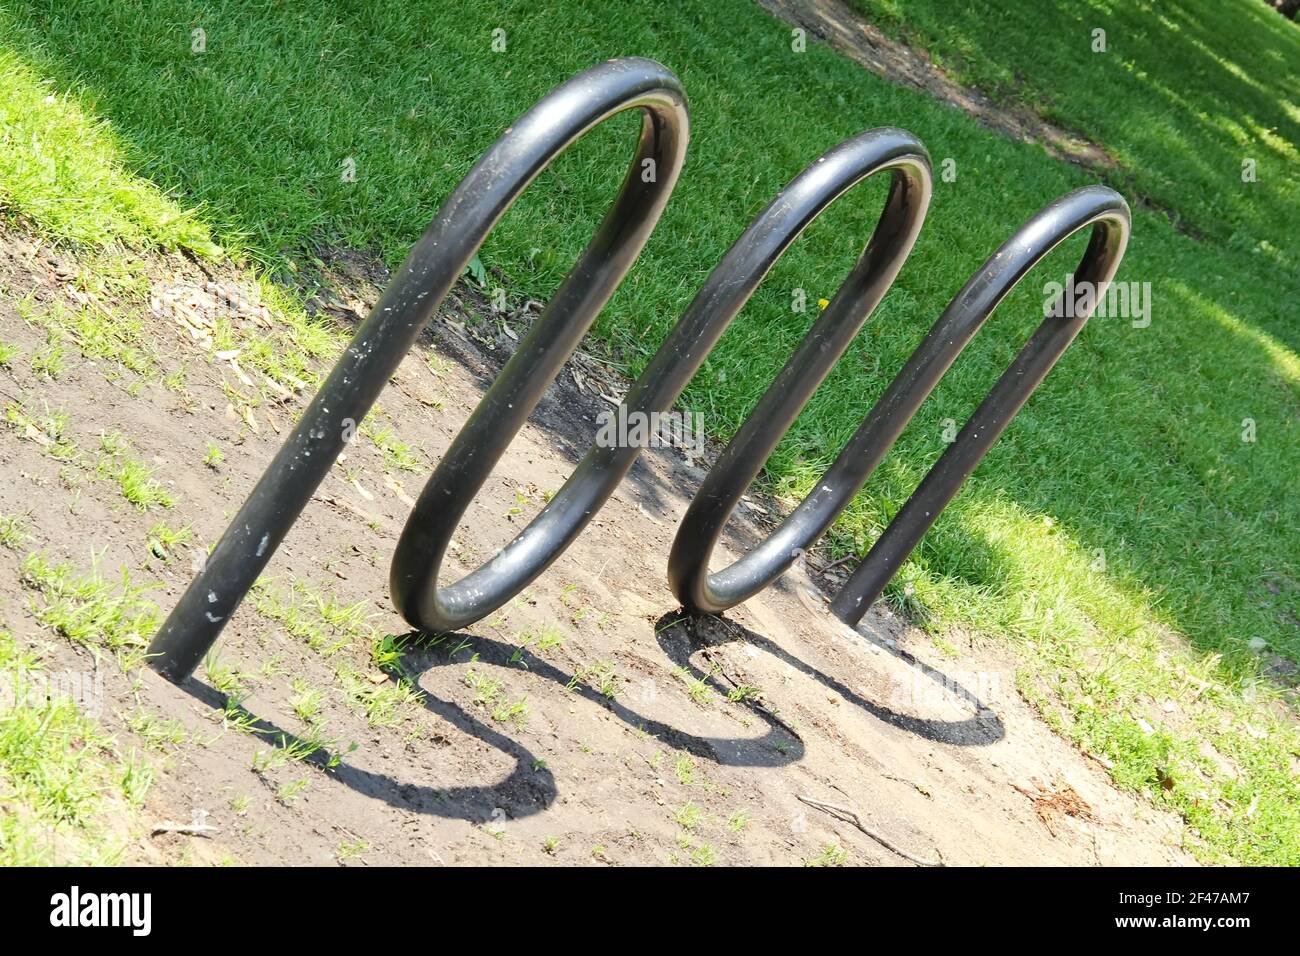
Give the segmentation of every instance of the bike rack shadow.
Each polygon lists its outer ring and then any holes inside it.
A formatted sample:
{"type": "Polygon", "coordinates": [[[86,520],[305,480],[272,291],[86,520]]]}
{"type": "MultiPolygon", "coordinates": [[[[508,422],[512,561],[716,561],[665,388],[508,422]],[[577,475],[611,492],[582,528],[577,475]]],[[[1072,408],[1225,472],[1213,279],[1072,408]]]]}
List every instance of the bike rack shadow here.
{"type": "Polygon", "coordinates": [[[660,646],[673,662],[724,695],[728,690],[710,674],[705,673],[690,660],[696,650],[736,641],[746,642],[805,675],[873,717],[927,740],[960,746],[988,746],[1006,737],[1003,721],[973,693],[934,668],[872,633],[867,625],[858,625],[857,633],[970,704],[975,711],[973,716],[961,721],[933,720],[900,713],[862,696],[837,679],[826,674],[787,651],[774,641],[731,619],[712,615],[695,615],[679,610],[665,615],[656,622],[655,631],[660,646]]]}
{"type": "MultiPolygon", "coordinates": [[[[412,683],[418,683],[419,676],[435,668],[466,663],[442,650],[442,644],[454,641],[456,650],[468,643],[480,661],[496,666],[515,669],[570,689],[579,697],[604,709],[625,724],[700,759],[726,766],[761,767],[778,767],[797,762],[805,753],[802,741],[782,722],[760,707],[747,704],[753,713],[769,726],[764,736],[753,738],[726,738],[701,736],[646,716],[618,697],[610,698],[583,682],[580,675],[568,672],[531,651],[503,641],[469,632],[456,632],[432,638],[425,633],[412,631],[402,636],[406,642],[402,668],[412,683]]],[[[390,674],[395,681],[399,675],[390,674]]]]}
{"type": "MultiPolygon", "coordinates": [[[[439,700],[426,692],[423,696],[424,707],[465,733],[514,758],[516,767],[509,776],[496,784],[439,788],[402,782],[387,775],[364,770],[348,762],[345,757],[320,748],[302,760],[335,781],[359,793],[404,810],[478,824],[489,822],[498,807],[514,819],[541,812],[551,806],[559,792],[553,774],[519,743],[470,715],[454,703],[439,700]]],[[[249,734],[271,747],[286,749],[306,743],[301,738],[254,714],[241,705],[234,705],[235,711],[252,719],[249,734]]],[[[192,677],[177,686],[202,704],[223,711],[232,705],[228,696],[192,677]]]]}
{"type": "MultiPolygon", "coordinates": [[[[696,757],[722,766],[774,768],[799,762],[807,752],[801,736],[774,711],[753,700],[738,702],[768,726],[765,735],[755,738],[722,738],[697,735],[644,715],[617,698],[608,698],[573,674],[521,647],[466,631],[432,637],[424,632],[407,632],[402,672],[387,671],[390,682],[405,677],[418,687],[419,676],[436,668],[466,663],[454,657],[468,643],[479,661],[501,667],[512,667],[571,690],[574,694],[608,711],[626,725],[696,757]]],[[[302,760],[357,793],[408,811],[478,824],[490,822],[499,809],[513,820],[545,811],[560,794],[553,773],[517,740],[470,715],[463,707],[419,687],[422,705],[435,716],[514,759],[516,769],[499,783],[441,788],[405,783],[385,774],[364,770],[322,747],[302,760]]],[[[661,616],[654,624],[655,638],[668,660],[725,697],[728,691],[712,674],[702,671],[691,659],[695,651],[741,640],[785,663],[874,717],[927,740],[961,746],[987,746],[1005,737],[1004,724],[975,695],[943,674],[860,625],[858,633],[973,705],[976,715],[963,721],[930,720],[899,713],[866,698],[787,651],[771,639],[729,619],[677,610],[661,616]]],[[[216,689],[192,677],[178,685],[188,696],[215,710],[232,709],[249,720],[248,734],[267,745],[283,750],[306,744],[302,738],[259,716],[216,689]]]]}

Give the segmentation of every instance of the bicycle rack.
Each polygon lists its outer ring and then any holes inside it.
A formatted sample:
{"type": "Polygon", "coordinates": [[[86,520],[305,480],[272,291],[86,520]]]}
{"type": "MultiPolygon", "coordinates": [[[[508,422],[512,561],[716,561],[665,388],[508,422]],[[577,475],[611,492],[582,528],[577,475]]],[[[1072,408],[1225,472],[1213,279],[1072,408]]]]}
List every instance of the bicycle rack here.
{"type": "MultiPolygon", "coordinates": [[[[441,589],[437,576],[452,535],[483,483],[637,257],[662,212],[680,171],[689,133],[683,88],[672,73],[654,61],[632,58],[606,62],[571,79],[537,102],[485,153],[443,204],[152,642],[150,666],[177,683],[192,673],[304,508],[386,383],[500,217],[543,169],[583,134],[624,109],[644,111],[637,151],[618,195],[585,250],[452,443],[422,491],[399,539],[389,577],[395,605],[412,625],[428,632],[461,629],[504,605],[563,553],[618,486],[642,449],[593,445],[561,489],[534,520],[487,564],[441,589]]],[[[838,197],[876,172],[890,171],[891,187],[878,223],[854,268],[705,480],[674,542],[668,572],[674,592],[689,609],[718,612],[760,591],[826,530],[863,483],[957,354],[1019,278],[1068,235],[1092,223],[1095,233],[1075,277],[1101,284],[1112,279],[1128,235],[1128,210],[1119,194],[1097,186],[1074,191],[1034,217],[966,284],[828,471],[822,483],[763,544],[720,575],[707,574],[708,556],[744,489],[893,282],[920,231],[931,194],[930,158],[919,140],[901,129],[862,132],[819,157],[772,200],[725,254],[623,400],[626,414],[670,409],[729,323],[790,244],[838,197]]],[[[1079,318],[1045,321],[831,605],[840,618],[855,623],[1088,318],[1079,318]]]]}
{"type": "MultiPolygon", "coordinates": [[[[1131,228],[1129,208],[1121,196],[1107,187],[1083,187],[1060,197],[1027,221],[976,271],[945,310],[878,404],[887,406],[880,419],[893,418],[893,407],[917,407],[1004,297],[1041,260],[1069,236],[1091,225],[1093,231],[1074,277],[1074,290],[1104,290],[1114,277],[1124,253],[1131,228]]],[[[1045,318],[911,496],[831,602],[831,612],[851,627],[857,624],[981,460],[1088,321],[1098,300],[1077,298],[1069,302],[1063,290],[1045,318]]],[[[860,430],[845,448],[849,450],[865,438],[860,430]]],[[[876,417],[874,408],[865,427],[869,429],[876,417]]],[[[881,425],[882,437],[890,426],[881,425]]]]}
{"type": "MultiPolygon", "coordinates": [[[[1092,224],[1094,233],[1075,274],[1075,289],[1106,288],[1119,265],[1129,233],[1129,212],[1122,197],[1104,186],[1080,188],[1054,201],[1030,219],[981,266],[946,309],[812,491],[764,541],[720,573],[708,574],[709,558],[732,510],[839,354],[827,355],[814,350],[807,339],[790,359],[715,463],[689,507],[675,538],[669,560],[669,581],[676,597],[690,610],[716,614],[749,598],[773,582],[824,533],[853,498],[949,367],[1005,296],[1032,267],[1072,234],[1092,224]]],[[[831,610],[847,624],[857,623],[1091,315],[1091,305],[1061,307],[1065,292],[1053,309],[832,602],[831,610]]]]}

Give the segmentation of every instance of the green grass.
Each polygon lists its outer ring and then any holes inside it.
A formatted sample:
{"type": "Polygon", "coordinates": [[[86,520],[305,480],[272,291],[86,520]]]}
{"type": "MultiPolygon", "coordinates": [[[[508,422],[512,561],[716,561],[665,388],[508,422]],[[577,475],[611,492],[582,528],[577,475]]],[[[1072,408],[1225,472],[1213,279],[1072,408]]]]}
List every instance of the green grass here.
{"type": "Polygon", "coordinates": [[[672,814],[674,822],[684,830],[693,830],[702,822],[704,814],[698,806],[688,801],[688,802],[673,810],[672,814]]]}
{"type": "Polygon", "coordinates": [[[363,426],[362,431],[382,453],[386,464],[399,470],[408,471],[418,470],[421,460],[408,445],[398,439],[391,428],[387,427],[373,429],[363,426]]]}
{"type": "MultiPolygon", "coordinates": [[[[404,724],[422,707],[423,694],[402,671],[398,643],[379,633],[368,621],[371,614],[365,602],[343,603],[329,593],[317,591],[304,582],[295,581],[287,593],[282,593],[267,579],[259,579],[252,592],[253,606],[266,618],[279,624],[291,636],[302,641],[313,651],[331,664],[335,678],[349,706],[363,715],[374,727],[392,727],[404,724]],[[383,667],[396,681],[376,684],[372,679],[375,667],[383,667]],[[363,657],[368,674],[361,670],[363,657]]],[[[303,704],[303,688],[295,688],[294,708],[303,704]]],[[[308,700],[306,711],[314,715],[317,708],[308,700]]]]}
{"type": "Polygon", "coordinates": [[[522,729],[528,724],[529,710],[526,698],[512,702],[504,702],[493,708],[491,714],[494,720],[501,723],[510,723],[518,729],[522,729]]]}
{"type": "Polygon", "coordinates": [[[827,844],[819,854],[804,861],[803,866],[812,868],[823,867],[840,867],[845,865],[847,861],[847,852],[836,844],[827,844]]]}
{"type": "Polygon", "coordinates": [[[112,451],[101,442],[101,446],[106,454],[97,462],[96,471],[98,476],[117,485],[123,497],[139,511],[144,512],[157,508],[167,509],[174,506],[175,500],[171,493],[155,478],[156,470],[129,456],[131,450],[129,444],[112,451]]]}
{"type": "Polygon", "coordinates": [[[338,851],[336,855],[339,862],[344,862],[350,859],[357,858],[361,856],[370,849],[370,845],[366,842],[362,840],[346,841],[340,843],[338,851]]]}
{"type": "Polygon", "coordinates": [[[183,724],[178,720],[160,717],[141,708],[140,706],[123,716],[123,723],[148,746],[155,750],[166,753],[191,739],[183,724]]]}
{"type": "Polygon", "coordinates": [[[706,707],[710,706],[716,696],[706,677],[695,678],[685,667],[676,667],[673,673],[687,686],[687,692],[693,702],[701,706],[706,707]]]}
{"type": "MultiPolygon", "coordinates": [[[[44,329],[48,344],[31,357],[33,372],[56,380],[63,371],[68,344],[72,345],[87,359],[105,359],[138,376],[149,374],[156,369],[157,359],[142,317],[134,310],[111,311],[102,306],[71,309],[56,299],[45,307],[37,307],[29,296],[17,302],[18,313],[30,324],[44,329]]],[[[98,282],[100,292],[109,291],[140,295],[144,290],[130,286],[118,286],[110,273],[105,281],[98,282]]],[[[111,268],[111,260],[102,256],[94,260],[97,270],[111,268]]]]}
{"type": "Polygon", "coordinates": [[[65,348],[58,344],[50,344],[33,355],[31,362],[31,368],[34,373],[51,381],[57,380],[62,374],[65,369],[65,348]]]}
{"type": "Polygon", "coordinates": [[[690,858],[693,865],[704,867],[712,867],[717,861],[717,857],[715,849],[709,844],[705,843],[697,846],[692,849],[690,853],[690,858]]]}
{"type": "MultiPolygon", "coordinates": [[[[1204,836],[1207,857],[1278,863],[1300,861],[1300,794],[1289,763],[1300,748],[1292,710],[1262,671],[1269,654],[1300,661],[1300,469],[1297,465],[1296,271],[1288,237],[1300,211],[1294,175],[1300,31],[1252,0],[1200,1],[1156,13],[1146,4],[975,4],[959,11],[930,1],[871,5],[888,29],[921,37],[961,77],[1027,102],[1103,143],[1121,164],[1115,184],[1150,198],[1202,241],[1139,205],[1122,279],[1152,282],[1155,308],[1149,329],[1108,318],[1092,322],[899,575],[886,597],[937,634],[953,626],[1004,636],[1039,677],[1022,684],[1066,735],[1112,762],[1114,778],[1183,815],[1204,836]],[[1108,30],[1109,54],[1072,53],[1094,21],[1108,30]],[[1242,156],[1258,156],[1259,182],[1241,182],[1242,156]],[[1245,418],[1255,421],[1257,441],[1240,440],[1245,418]],[[1225,773],[1203,743],[1237,768],[1225,773]]],[[[926,229],[894,289],[768,464],[766,487],[793,500],[807,491],[950,296],[1015,225],[1056,195],[1098,177],[991,133],[960,113],[873,76],[818,45],[792,54],[789,29],[748,2],[690,0],[659,11],[631,1],[601,5],[450,2],[418,8],[385,0],[350,11],[220,0],[202,8],[160,0],[145,18],[129,5],[19,2],[0,13],[0,73],[16,91],[0,109],[0,203],[55,238],[214,252],[213,241],[272,275],[290,275],[322,245],[347,245],[397,263],[460,176],[512,119],[558,81],[609,56],[658,57],[682,77],[692,102],[692,146],[681,182],[641,260],[598,321],[596,334],[638,370],[711,267],[756,211],[816,154],[868,126],[901,125],[921,136],[936,159],[956,158],[958,180],[938,185],[926,229]],[[491,53],[490,30],[508,29],[508,53],[491,53]],[[191,53],[190,30],[206,29],[207,53],[191,53]],[[338,175],[347,156],[357,161],[355,183],[338,175]]],[[[873,226],[884,185],[872,183],[842,201],[795,245],[716,349],[684,397],[719,437],[734,430],[806,329],[812,315],[790,313],[791,289],[804,288],[811,303],[830,294],[873,226]]],[[[490,238],[481,255],[495,283],[544,299],[583,245],[617,187],[636,121],[625,115],[597,130],[546,172],[490,238]]],[[[1061,278],[1082,249],[1075,239],[1024,281],[939,387],[830,537],[837,555],[868,546],[943,448],[942,422],[966,417],[1035,323],[1044,280],[1061,278]]],[[[285,356],[325,357],[336,345],[283,294],[273,305],[301,341],[295,350],[269,340],[244,366],[305,377],[285,356]]],[[[307,641],[339,639],[316,628],[307,641]]]]}
{"type": "Polygon", "coordinates": [[[616,671],[616,666],[613,661],[603,660],[577,668],[567,686],[570,691],[582,684],[612,701],[617,697],[620,679],[616,671]]]}
{"type": "Polygon", "coordinates": [[[160,622],[157,606],[144,596],[153,586],[133,584],[127,569],[122,569],[120,585],[105,581],[96,568],[83,576],[68,563],[51,564],[42,554],[32,553],[22,563],[22,581],[38,595],[32,606],[32,613],[38,622],[71,641],[89,647],[102,647],[118,653],[125,666],[135,666],[143,662],[143,651],[160,622]]]}
{"type": "Polygon", "coordinates": [[[0,866],[29,866],[110,864],[124,861],[131,829],[137,825],[134,808],[142,803],[152,779],[152,768],[135,757],[123,758],[98,723],[84,713],[70,695],[47,695],[43,662],[7,634],[0,630],[0,684],[5,692],[0,698],[0,788],[4,801],[4,812],[0,814],[0,866]]]}
{"type": "Polygon", "coordinates": [[[22,517],[17,515],[0,515],[0,546],[15,550],[20,549],[29,537],[26,528],[26,524],[22,517]]]}
{"type": "MultiPolygon", "coordinates": [[[[1300,180],[1293,174],[1300,156],[1300,29],[1258,0],[1193,0],[1172,4],[1148,0],[1036,0],[1031,15],[1019,4],[974,0],[957,4],[934,0],[854,0],[859,9],[882,28],[923,47],[950,75],[1003,101],[1021,105],[1102,145],[1121,168],[1120,182],[1171,211],[1181,223],[1233,247],[1295,270],[1299,263],[1292,227],[1300,210],[1300,180]],[[1255,160],[1256,183],[1241,183],[1243,159],[1255,160]],[[1094,54],[1091,49],[1094,29],[1105,30],[1106,51],[1094,54]]],[[[1280,322],[1274,334],[1294,336],[1296,329],[1280,322]]]]}
{"type": "Polygon", "coordinates": [[[148,533],[148,545],[151,553],[165,562],[172,560],[178,548],[190,541],[192,537],[192,532],[188,526],[177,529],[171,529],[165,522],[160,522],[152,526],[148,533]]]}
{"type": "Polygon", "coordinates": [[[325,699],[325,692],[318,688],[313,688],[304,681],[296,680],[291,683],[295,695],[290,699],[290,706],[297,717],[305,723],[313,723],[319,715],[321,706],[325,699]]]}
{"type": "Polygon", "coordinates": [[[221,254],[197,216],[177,205],[165,192],[134,174],[123,166],[122,145],[107,122],[87,111],[77,98],[56,89],[49,78],[32,69],[7,43],[0,50],[0,86],[6,93],[0,108],[0,204],[68,239],[90,244],[124,243],[194,251],[211,257],[221,254]]]}

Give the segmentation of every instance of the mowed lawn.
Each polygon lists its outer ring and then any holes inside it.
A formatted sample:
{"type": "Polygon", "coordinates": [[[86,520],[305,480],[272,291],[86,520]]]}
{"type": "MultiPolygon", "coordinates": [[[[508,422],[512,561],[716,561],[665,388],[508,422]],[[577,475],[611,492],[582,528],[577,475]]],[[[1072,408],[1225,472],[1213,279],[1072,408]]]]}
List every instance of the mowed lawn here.
{"type": "MultiPolygon", "coordinates": [[[[1024,106],[1101,144],[1122,169],[1115,179],[1169,212],[1185,228],[1266,258],[1295,272],[1298,260],[1293,227],[1300,208],[1300,74],[1297,70],[1297,26],[1259,2],[1244,0],[1200,0],[1174,4],[1150,0],[1033,0],[1028,4],[967,0],[958,4],[929,0],[853,0],[866,17],[881,28],[924,48],[947,73],[1003,102],[1024,106]],[[1226,188],[1228,176],[1240,174],[1244,159],[1255,164],[1256,188],[1226,188]]],[[[1271,331],[1296,348],[1295,315],[1271,331]]]]}
{"type": "MultiPolygon", "coordinates": [[[[954,626],[1006,639],[1024,659],[1020,688],[1062,732],[1110,763],[1116,781],[1184,814],[1208,859],[1300,863],[1299,742],[1288,662],[1300,661],[1297,266],[1290,235],[1300,215],[1295,163],[1300,134],[1300,30],[1252,0],[1199,0],[1180,7],[1039,1],[951,10],[939,2],[862,4],[885,28],[931,46],[945,66],[1101,142],[1121,165],[1111,179],[1135,206],[1134,237],[1119,279],[1152,284],[1151,325],[1110,317],[1092,322],[914,555],[887,596],[939,637],[954,626]],[[1107,29],[1108,53],[1091,53],[1092,29],[1107,29]],[[1256,182],[1242,181],[1244,158],[1255,158],[1256,182]]],[[[1012,229],[1055,196],[1098,177],[992,133],[962,114],[865,72],[817,43],[795,53],[789,28],[749,2],[607,3],[269,4],[252,1],[9,3],[0,18],[0,204],[50,235],[92,247],[117,241],[228,256],[281,276],[325,245],[356,248],[396,264],[461,175],[512,119],[559,81],[609,56],[656,57],[683,78],[694,120],[687,166],[658,231],[597,325],[597,335],[636,371],[746,222],[807,162],[842,139],[871,126],[902,125],[956,165],[956,180],[938,182],[924,233],[892,292],[768,465],[766,486],[792,500],[806,492],[951,296],[1012,229]],[[493,30],[505,30],[505,51],[493,51],[493,30]],[[356,182],[339,175],[350,158],[356,182]]],[[[791,311],[792,289],[828,298],[872,230],[884,184],[870,184],[840,201],[780,263],[685,394],[718,438],[731,433],[799,340],[812,316],[791,311]]],[[[944,422],[967,417],[1040,317],[1044,282],[1064,280],[1083,247],[1074,239],[1024,281],[954,367],[832,534],[837,554],[865,549],[943,449],[944,422]]],[[[489,239],[481,258],[511,297],[546,296],[585,242],[621,179],[636,125],[627,115],[592,133],[541,178],[489,239]]]]}

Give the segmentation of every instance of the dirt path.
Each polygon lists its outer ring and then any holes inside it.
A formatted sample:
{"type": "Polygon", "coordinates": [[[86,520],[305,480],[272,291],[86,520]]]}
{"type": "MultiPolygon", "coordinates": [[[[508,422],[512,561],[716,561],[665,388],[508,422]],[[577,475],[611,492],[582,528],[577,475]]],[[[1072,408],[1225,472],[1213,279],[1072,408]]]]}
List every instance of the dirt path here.
{"type": "Polygon", "coordinates": [[[778,18],[806,30],[862,66],[895,83],[917,89],[971,116],[987,127],[1015,140],[1039,144],[1053,157],[1104,172],[1116,168],[1116,163],[1101,146],[1047,121],[1029,109],[996,103],[985,94],[956,82],[933,63],[926,53],[886,36],[844,0],[757,0],[758,4],[778,18]]]}
{"type": "MultiPolygon", "coordinates": [[[[677,621],[663,571],[671,536],[700,474],[671,449],[649,451],[573,548],[504,612],[436,645],[409,648],[403,663],[422,693],[406,696],[370,653],[374,638],[408,630],[388,603],[386,570],[410,501],[503,359],[511,337],[452,307],[404,364],[385,394],[377,421],[410,447],[406,471],[372,441],[355,443],[269,566],[273,582],[245,603],[225,632],[219,666],[178,689],[143,668],[124,675],[108,656],[103,720],[125,743],[149,752],[158,769],[147,818],[189,820],[197,813],[218,830],[212,838],[136,835],[133,855],[259,863],[768,863],[911,864],[884,845],[947,864],[1185,864],[1179,822],[1112,788],[1102,770],[1050,732],[1015,691],[1014,660],[988,645],[939,646],[885,611],[869,614],[859,635],[845,632],[802,567],[724,620],[677,621]],[[241,729],[225,711],[216,681],[238,685],[253,726],[241,729]],[[144,716],[184,727],[180,742],[138,732],[144,716]],[[852,810],[883,843],[799,797],[852,810]],[[314,738],[327,746],[301,761],[285,749],[314,738]],[[365,619],[339,607],[366,601],[365,619]]],[[[0,375],[4,402],[67,412],[66,434],[79,450],[94,449],[101,433],[120,431],[176,497],[174,509],[141,514],[117,490],[18,428],[0,429],[0,514],[25,513],[31,538],[22,551],[0,549],[0,622],[64,666],[90,668],[90,654],[38,625],[31,612],[41,597],[20,582],[22,558],[32,550],[87,570],[94,554],[108,579],[127,566],[135,579],[160,582],[153,597],[165,613],[188,581],[190,552],[210,546],[272,455],[302,397],[253,411],[257,432],[228,400],[238,376],[165,318],[143,320],[165,368],[188,370],[182,390],[114,375],[113,364],[70,354],[57,381],[39,379],[27,360],[45,344],[45,333],[16,316],[15,299],[35,286],[32,310],[67,298],[51,262],[12,237],[0,244],[0,335],[25,353],[0,375]],[[150,552],[149,529],[159,521],[193,527],[193,541],[165,560],[150,552]],[[220,465],[204,464],[211,444],[224,454],[220,465]]],[[[605,400],[576,386],[567,371],[510,449],[456,538],[458,574],[483,562],[534,514],[584,450],[605,400]]],[[[743,515],[728,546],[735,555],[758,531],[743,515]]],[[[331,297],[341,314],[374,294],[363,288],[331,297]]],[[[198,272],[173,260],[163,271],[198,272]]]]}

